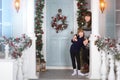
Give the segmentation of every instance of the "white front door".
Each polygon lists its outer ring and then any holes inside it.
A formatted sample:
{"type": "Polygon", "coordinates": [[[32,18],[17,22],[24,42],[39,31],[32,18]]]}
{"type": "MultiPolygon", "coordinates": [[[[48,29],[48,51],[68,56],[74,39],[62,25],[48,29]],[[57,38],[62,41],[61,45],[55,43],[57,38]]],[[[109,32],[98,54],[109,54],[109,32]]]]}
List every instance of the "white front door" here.
{"type": "Polygon", "coordinates": [[[71,35],[71,31],[74,31],[74,5],[73,1],[75,0],[46,0],[46,51],[47,49],[46,57],[47,63],[46,61],[47,66],[54,67],[66,67],[71,66],[71,61],[70,54],[69,50],[70,52],[71,39],[73,35],[72,33],[71,35]],[[54,16],[58,13],[58,9],[62,9],[62,15],[63,15],[67,17],[67,21],[68,27],[64,30],[57,33],[56,34],[56,30],[52,27],[51,28],[51,24],[52,18],[50,18],[54,16]]]}

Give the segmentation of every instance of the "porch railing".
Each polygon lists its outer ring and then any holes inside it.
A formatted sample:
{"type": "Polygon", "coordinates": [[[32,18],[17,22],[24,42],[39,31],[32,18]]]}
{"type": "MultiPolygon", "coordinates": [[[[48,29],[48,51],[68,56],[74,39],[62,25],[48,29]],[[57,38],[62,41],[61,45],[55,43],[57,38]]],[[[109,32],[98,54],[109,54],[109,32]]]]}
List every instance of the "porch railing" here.
{"type": "MultiPolygon", "coordinates": [[[[22,52],[23,54],[20,58],[16,59],[12,59],[10,55],[9,54],[9,48],[8,44],[5,44],[5,52],[4,50],[5,54],[5,58],[1,58],[9,61],[10,59],[10,61],[13,60],[14,60],[13,63],[14,61],[13,65],[14,63],[13,67],[14,71],[13,72],[13,77],[12,75],[13,79],[14,80],[28,80],[27,73],[28,75],[28,65],[29,59],[27,58],[29,58],[27,54],[29,52],[29,48],[28,48],[22,52]]],[[[5,76],[7,77],[6,74],[5,76]]]]}
{"type": "Polygon", "coordinates": [[[115,59],[114,55],[108,51],[104,51],[102,50],[100,51],[101,55],[101,70],[100,68],[101,78],[103,80],[120,80],[120,61],[115,59]]]}

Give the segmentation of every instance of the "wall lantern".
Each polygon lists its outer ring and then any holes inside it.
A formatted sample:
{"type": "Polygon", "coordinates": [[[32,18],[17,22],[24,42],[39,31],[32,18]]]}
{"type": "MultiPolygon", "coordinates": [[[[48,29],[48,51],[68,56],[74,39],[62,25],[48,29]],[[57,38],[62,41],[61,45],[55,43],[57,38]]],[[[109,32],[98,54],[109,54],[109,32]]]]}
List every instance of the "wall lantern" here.
{"type": "Polygon", "coordinates": [[[41,60],[40,67],[40,71],[42,71],[42,72],[46,71],[46,62],[43,60],[41,60]]]}
{"type": "Polygon", "coordinates": [[[104,0],[100,0],[100,9],[103,14],[104,9],[105,11],[106,6],[106,2],[104,0]]]}
{"type": "Polygon", "coordinates": [[[15,6],[16,11],[18,12],[20,8],[20,0],[15,0],[14,4],[15,6]]]}

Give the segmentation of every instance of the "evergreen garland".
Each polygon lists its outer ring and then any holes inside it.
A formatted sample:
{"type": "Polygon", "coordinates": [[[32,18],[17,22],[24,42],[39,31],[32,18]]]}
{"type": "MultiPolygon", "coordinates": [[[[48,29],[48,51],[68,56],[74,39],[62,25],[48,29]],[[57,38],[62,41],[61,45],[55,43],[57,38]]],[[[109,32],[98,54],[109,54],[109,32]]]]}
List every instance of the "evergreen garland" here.
{"type": "Polygon", "coordinates": [[[86,7],[87,3],[86,0],[77,0],[77,9],[78,7],[77,16],[78,16],[77,19],[78,27],[81,28],[85,25],[85,21],[84,17],[86,12],[87,12],[87,8],[86,7]]]}
{"type": "Polygon", "coordinates": [[[45,0],[36,0],[35,5],[35,34],[37,38],[36,43],[36,50],[40,58],[40,60],[43,56],[42,54],[41,56],[42,45],[43,47],[42,36],[43,32],[44,33],[42,29],[43,19],[44,18],[43,15],[44,1],[45,0]]]}

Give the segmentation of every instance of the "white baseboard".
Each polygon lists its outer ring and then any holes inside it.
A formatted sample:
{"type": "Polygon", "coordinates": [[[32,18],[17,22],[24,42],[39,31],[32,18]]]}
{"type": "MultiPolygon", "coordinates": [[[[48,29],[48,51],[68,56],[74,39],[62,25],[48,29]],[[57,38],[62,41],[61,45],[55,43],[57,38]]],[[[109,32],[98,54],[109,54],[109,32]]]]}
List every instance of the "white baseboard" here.
{"type": "Polygon", "coordinates": [[[46,69],[72,69],[72,67],[63,67],[59,66],[61,67],[51,66],[47,66],[46,69]]]}

